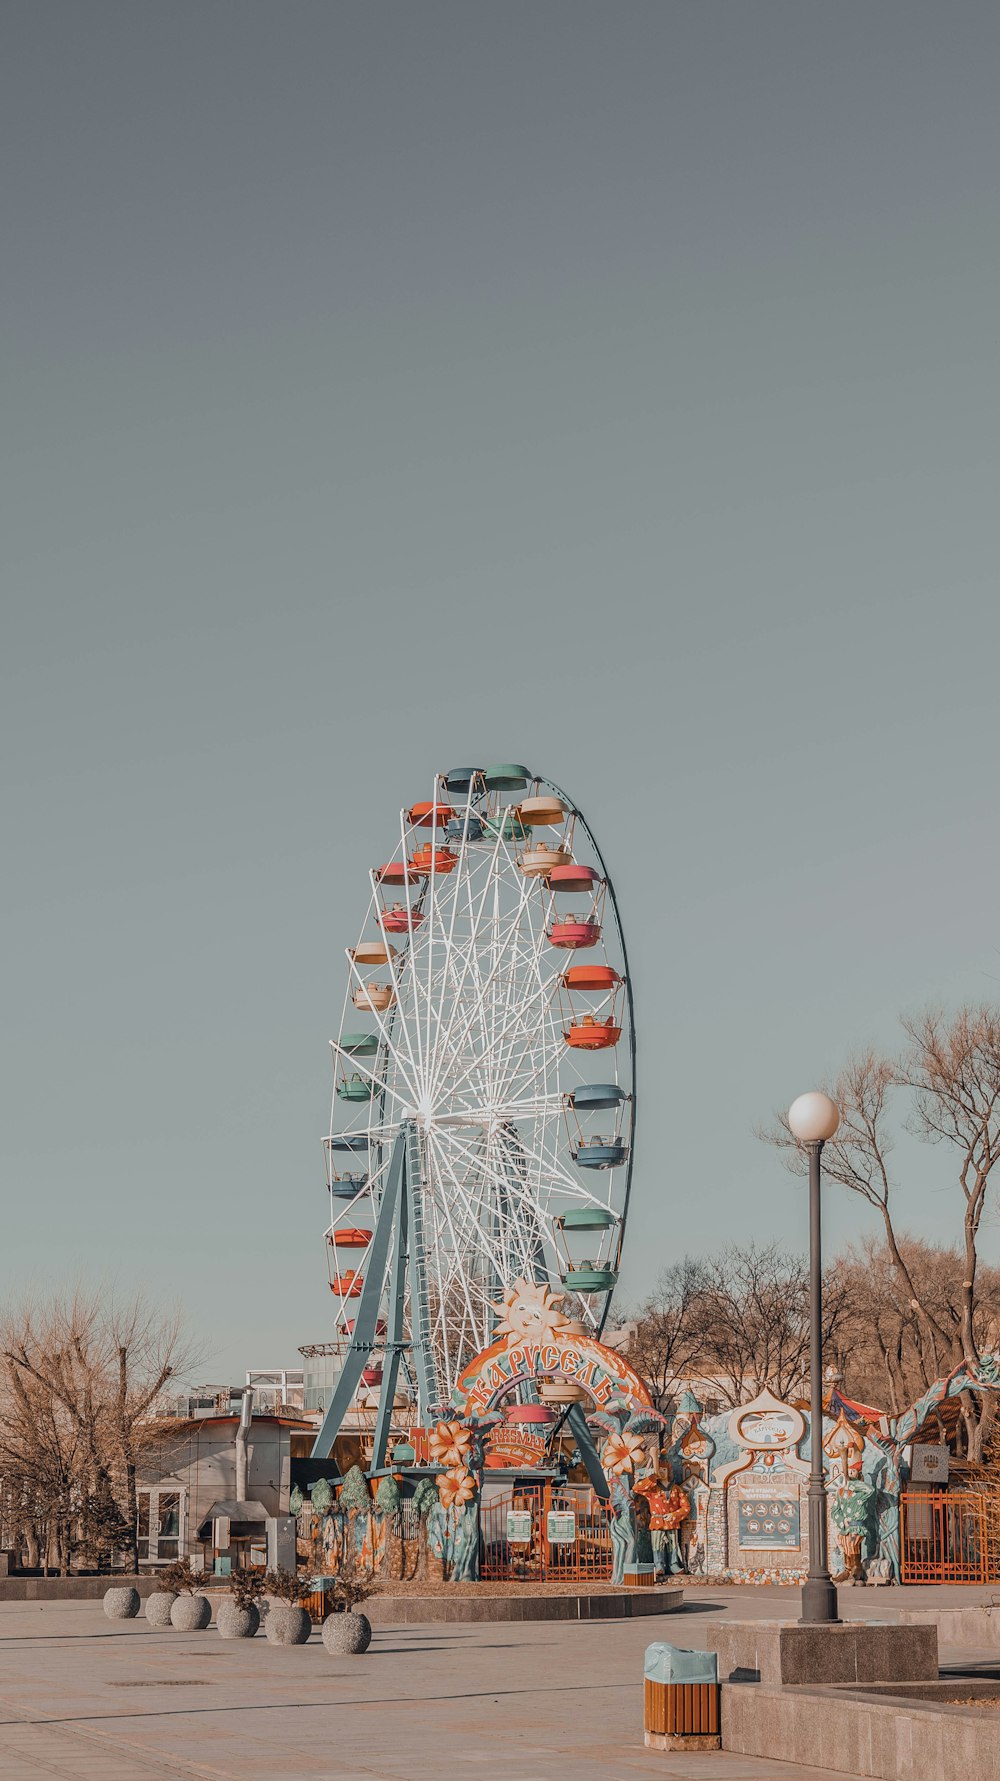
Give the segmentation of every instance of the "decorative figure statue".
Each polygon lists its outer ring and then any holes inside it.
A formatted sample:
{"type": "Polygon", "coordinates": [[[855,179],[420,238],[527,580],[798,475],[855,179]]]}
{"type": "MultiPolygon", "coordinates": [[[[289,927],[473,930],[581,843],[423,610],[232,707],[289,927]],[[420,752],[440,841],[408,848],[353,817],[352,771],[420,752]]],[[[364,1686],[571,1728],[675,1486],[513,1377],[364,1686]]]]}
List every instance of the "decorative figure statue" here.
{"type": "Polygon", "coordinates": [[[479,1573],[479,1517],[477,1501],[473,1498],[461,1507],[453,1507],[451,1512],[455,1521],[452,1570],[452,1580],[456,1582],[475,1581],[479,1573]]]}
{"type": "Polygon", "coordinates": [[[836,1532],[843,1559],[843,1568],[834,1581],[860,1580],[862,1543],[869,1528],[871,1507],[875,1492],[873,1487],[862,1480],[859,1461],[857,1475],[850,1476],[836,1485],[830,1500],[830,1520],[836,1532]]]}
{"type": "Polygon", "coordinates": [[[613,1514],[610,1528],[613,1559],[611,1582],[619,1585],[623,1582],[625,1567],[635,1562],[636,1538],[637,1530],[635,1508],[632,1492],[624,1476],[617,1474],[610,1479],[610,1497],[613,1514]]]}
{"type": "Polygon", "coordinates": [[[438,1502],[431,1510],[428,1520],[428,1543],[431,1554],[445,1566],[451,1566],[451,1580],[456,1582],[474,1580],[478,1574],[479,1540],[479,1521],[475,1479],[463,1465],[455,1465],[437,1479],[438,1502]]]}
{"type": "Polygon", "coordinates": [[[835,1472],[830,1500],[830,1518],[842,1555],[842,1567],[834,1581],[860,1580],[862,1545],[869,1528],[871,1508],[876,1493],[873,1486],[864,1482],[861,1475],[864,1446],[864,1438],[850,1422],[842,1408],[837,1421],[824,1443],[824,1451],[839,1464],[839,1478],[835,1472]]]}
{"type": "Polygon", "coordinates": [[[636,1494],[645,1498],[649,1511],[649,1522],[653,1561],[657,1575],[661,1577],[670,1575],[672,1571],[685,1569],[679,1549],[679,1529],[690,1513],[690,1502],[687,1494],[679,1484],[670,1482],[669,1473],[666,1480],[654,1475],[640,1479],[635,1486],[636,1494]]]}

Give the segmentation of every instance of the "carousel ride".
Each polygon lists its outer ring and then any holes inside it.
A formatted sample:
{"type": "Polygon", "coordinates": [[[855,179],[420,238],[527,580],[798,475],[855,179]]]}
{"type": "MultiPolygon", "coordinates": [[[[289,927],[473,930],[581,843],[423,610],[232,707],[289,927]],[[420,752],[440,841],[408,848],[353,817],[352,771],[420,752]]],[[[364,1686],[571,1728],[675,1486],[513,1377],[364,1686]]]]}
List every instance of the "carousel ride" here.
{"type": "Polygon", "coordinates": [[[433,1465],[447,1424],[483,1425],[480,1466],[557,1471],[572,1454],[607,1492],[594,1435],[609,1403],[638,1409],[650,1402],[642,1382],[600,1340],[618,1278],[633,1169],[635,1122],[635,1032],[625,941],[614,891],[599,846],[583,814],[559,787],[519,764],[453,769],[435,778],[430,796],[401,811],[396,845],[369,873],[368,905],[358,938],[348,948],[342,1023],[332,1046],[334,1081],[330,1131],[324,1142],[330,1214],[324,1236],[335,1325],[336,1382],[313,1448],[314,1459],[360,1460],[369,1477],[393,1468],[433,1465]]]}

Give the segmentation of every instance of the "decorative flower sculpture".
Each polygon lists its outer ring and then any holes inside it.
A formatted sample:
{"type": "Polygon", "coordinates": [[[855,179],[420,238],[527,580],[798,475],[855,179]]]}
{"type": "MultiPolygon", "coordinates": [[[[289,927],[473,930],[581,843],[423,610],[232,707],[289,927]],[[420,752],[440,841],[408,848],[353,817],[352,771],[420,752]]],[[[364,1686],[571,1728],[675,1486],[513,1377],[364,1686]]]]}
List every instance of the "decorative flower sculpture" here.
{"type": "Polygon", "coordinates": [[[545,1340],[561,1332],[569,1320],[557,1306],[565,1295],[554,1294],[548,1284],[531,1282],[519,1277],[505,1293],[502,1302],[494,1304],[493,1308],[501,1314],[495,1333],[498,1337],[504,1335],[517,1340],[545,1340]]]}
{"type": "Polygon", "coordinates": [[[475,1493],[475,1482],[470,1472],[459,1466],[448,1471],[438,1479],[438,1494],[444,1508],[461,1508],[471,1501],[475,1493]]]}
{"type": "Polygon", "coordinates": [[[439,1421],[429,1437],[429,1452],[433,1461],[446,1466],[462,1468],[466,1465],[471,1450],[473,1438],[472,1431],[463,1427],[460,1421],[439,1421]]]}
{"type": "Polygon", "coordinates": [[[645,1444],[640,1436],[628,1433],[609,1437],[604,1447],[602,1455],[602,1463],[606,1475],[632,1472],[645,1458],[645,1444]]]}

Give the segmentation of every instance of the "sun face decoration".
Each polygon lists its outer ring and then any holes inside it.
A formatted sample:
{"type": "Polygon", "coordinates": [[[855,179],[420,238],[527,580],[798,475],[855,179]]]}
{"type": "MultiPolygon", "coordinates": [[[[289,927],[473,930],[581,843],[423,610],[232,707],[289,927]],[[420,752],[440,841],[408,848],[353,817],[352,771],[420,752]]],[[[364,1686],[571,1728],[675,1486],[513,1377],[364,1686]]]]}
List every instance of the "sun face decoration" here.
{"type": "Polygon", "coordinates": [[[602,1464],[606,1475],[630,1473],[645,1459],[645,1445],[641,1437],[635,1434],[628,1433],[610,1437],[605,1444],[602,1454],[602,1464]]]}
{"type": "Polygon", "coordinates": [[[564,1295],[554,1294],[548,1284],[531,1282],[519,1277],[505,1294],[502,1302],[492,1306],[501,1315],[495,1331],[496,1337],[505,1336],[514,1340],[547,1340],[563,1331],[569,1320],[558,1307],[564,1295]]]}
{"type": "Polygon", "coordinates": [[[431,1458],[434,1462],[449,1467],[465,1468],[472,1445],[472,1432],[457,1421],[442,1421],[437,1423],[429,1438],[428,1446],[431,1458]]]}
{"type": "Polygon", "coordinates": [[[439,1497],[444,1508],[461,1508],[471,1501],[475,1493],[475,1482],[470,1472],[459,1465],[440,1476],[437,1483],[439,1497]]]}

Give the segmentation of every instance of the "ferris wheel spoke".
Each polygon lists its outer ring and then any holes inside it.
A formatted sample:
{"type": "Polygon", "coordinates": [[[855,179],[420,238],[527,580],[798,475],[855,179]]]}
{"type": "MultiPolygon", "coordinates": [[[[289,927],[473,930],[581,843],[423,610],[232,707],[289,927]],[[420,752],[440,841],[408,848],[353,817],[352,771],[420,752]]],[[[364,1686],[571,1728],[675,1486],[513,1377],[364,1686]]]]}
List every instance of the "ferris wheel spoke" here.
{"type": "MultiPolygon", "coordinates": [[[[436,1206],[443,1215],[455,1250],[459,1248],[449,1200],[441,1195],[436,1202],[436,1206]]],[[[470,1319],[474,1320],[474,1315],[467,1277],[462,1276],[460,1282],[470,1319]]],[[[434,1152],[439,1165],[442,1160],[435,1133],[430,1132],[430,1147],[434,1152]]]]}
{"type": "MultiPolygon", "coordinates": [[[[484,980],[479,970],[479,954],[477,949],[484,922],[487,918],[488,894],[491,888],[496,896],[496,881],[486,880],[466,950],[465,962],[455,993],[451,1014],[444,1030],[439,1037],[439,1058],[436,1076],[431,1085],[431,1093],[435,1092],[444,1064],[453,1051],[454,1045],[463,1046],[477,1020],[483,1029],[483,1043],[482,1054],[488,1057],[492,1036],[487,1030],[485,1014],[489,1001],[489,991],[500,969],[500,958],[494,958],[492,967],[484,980]],[[465,991],[470,967],[474,960],[477,979],[476,992],[472,997],[467,1025],[457,1042],[452,1040],[455,1018],[462,1006],[462,996],[465,991]]],[[[494,911],[491,925],[496,926],[496,916],[494,911]]]]}

